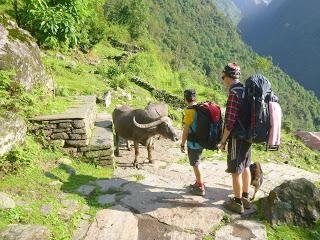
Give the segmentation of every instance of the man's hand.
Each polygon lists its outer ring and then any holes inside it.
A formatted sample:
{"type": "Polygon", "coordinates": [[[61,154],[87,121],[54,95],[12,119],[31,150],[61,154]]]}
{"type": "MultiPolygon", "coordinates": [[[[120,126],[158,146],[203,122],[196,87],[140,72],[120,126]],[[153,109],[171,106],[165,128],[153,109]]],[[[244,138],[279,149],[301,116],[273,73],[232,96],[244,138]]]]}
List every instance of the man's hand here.
{"type": "Polygon", "coordinates": [[[218,149],[222,151],[225,151],[225,147],[226,143],[222,142],[221,141],[218,145],[218,149]]]}
{"type": "Polygon", "coordinates": [[[181,143],[180,148],[181,152],[184,153],[185,153],[185,145],[184,144],[182,145],[181,143]]]}

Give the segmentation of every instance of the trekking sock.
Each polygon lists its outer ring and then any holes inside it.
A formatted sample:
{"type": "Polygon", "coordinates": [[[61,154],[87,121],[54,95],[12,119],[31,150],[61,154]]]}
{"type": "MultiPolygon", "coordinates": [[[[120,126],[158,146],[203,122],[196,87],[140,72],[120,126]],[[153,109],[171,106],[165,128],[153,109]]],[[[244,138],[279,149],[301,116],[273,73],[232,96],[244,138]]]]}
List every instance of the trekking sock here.
{"type": "Polygon", "coordinates": [[[242,206],[242,202],[241,198],[237,198],[235,197],[234,199],[236,203],[241,204],[242,206]]]}
{"type": "Polygon", "coordinates": [[[249,198],[249,193],[247,192],[243,192],[242,195],[243,198],[249,198]]]}

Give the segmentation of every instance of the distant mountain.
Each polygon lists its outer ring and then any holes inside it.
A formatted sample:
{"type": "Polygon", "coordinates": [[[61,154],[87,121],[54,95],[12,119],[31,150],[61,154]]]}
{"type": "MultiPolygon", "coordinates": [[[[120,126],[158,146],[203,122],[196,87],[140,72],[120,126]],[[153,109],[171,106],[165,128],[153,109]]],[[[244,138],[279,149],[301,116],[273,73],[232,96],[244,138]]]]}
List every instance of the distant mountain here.
{"type": "Polygon", "coordinates": [[[240,20],[244,17],[252,14],[253,13],[259,12],[267,7],[272,0],[216,0],[216,4],[220,11],[236,25],[238,24],[240,20]]]}
{"type": "Polygon", "coordinates": [[[240,9],[242,16],[246,16],[267,6],[272,0],[232,0],[236,6],[240,9]]]}
{"type": "Polygon", "coordinates": [[[310,0],[306,1],[296,0],[275,0],[268,5],[264,10],[247,16],[242,19],[239,25],[242,37],[248,45],[252,46],[255,51],[263,55],[272,56],[274,63],[278,64],[291,76],[301,83],[306,88],[314,91],[320,99],[320,75],[318,72],[320,57],[320,13],[319,15],[320,4],[320,0],[310,0]]]}
{"type": "Polygon", "coordinates": [[[232,0],[216,0],[216,4],[218,8],[223,14],[225,16],[228,18],[236,25],[238,24],[241,18],[241,11],[232,0]]]}

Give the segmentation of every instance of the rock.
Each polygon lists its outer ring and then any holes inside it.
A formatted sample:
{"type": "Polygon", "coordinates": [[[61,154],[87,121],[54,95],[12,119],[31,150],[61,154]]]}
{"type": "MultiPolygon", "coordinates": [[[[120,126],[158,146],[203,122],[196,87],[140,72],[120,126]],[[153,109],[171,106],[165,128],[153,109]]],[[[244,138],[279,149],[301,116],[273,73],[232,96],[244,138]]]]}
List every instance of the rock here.
{"type": "Polygon", "coordinates": [[[14,225],[9,225],[6,229],[0,232],[0,239],[3,240],[45,240],[49,239],[50,235],[50,231],[44,226],[38,225],[32,225],[12,224],[14,225]]]}
{"type": "Polygon", "coordinates": [[[86,127],[85,126],[85,122],[82,120],[74,120],[72,124],[74,128],[78,128],[78,129],[86,127]]]}
{"type": "MultiPolygon", "coordinates": [[[[1,156],[7,153],[15,146],[24,142],[26,136],[27,128],[25,122],[19,117],[13,113],[6,112],[3,116],[0,116],[0,127],[1,125],[0,132],[0,156],[1,156]]],[[[1,44],[1,39],[0,41],[0,46],[1,44]]],[[[1,15],[0,18],[1,20],[1,15]]],[[[1,50],[0,53],[1,55],[1,50]]],[[[1,59],[0,62],[1,64],[1,59]]]]}
{"type": "Polygon", "coordinates": [[[109,190],[115,190],[120,191],[123,184],[128,183],[126,180],[118,178],[113,178],[115,179],[105,180],[98,180],[96,181],[96,185],[100,187],[100,191],[103,192],[105,192],[109,190]]]}
{"type": "Polygon", "coordinates": [[[66,58],[64,55],[60,54],[57,53],[56,56],[57,59],[61,60],[65,60],[66,58]]]}
{"type": "Polygon", "coordinates": [[[63,183],[58,180],[56,181],[51,182],[50,181],[49,186],[55,186],[63,184],[63,183]]]}
{"type": "Polygon", "coordinates": [[[97,213],[95,221],[91,225],[85,238],[85,240],[103,240],[107,239],[112,240],[138,240],[138,220],[128,209],[118,205],[117,206],[107,209],[102,210],[97,213]],[[127,230],[124,232],[124,225],[127,230]]]}
{"type": "Polygon", "coordinates": [[[72,164],[72,160],[71,160],[68,158],[62,157],[64,158],[60,158],[58,161],[58,163],[61,163],[67,165],[71,165],[72,164]]]}
{"type": "Polygon", "coordinates": [[[271,191],[268,197],[262,199],[262,208],[264,211],[265,216],[266,216],[272,225],[281,224],[292,224],[297,225],[303,227],[314,227],[316,223],[320,218],[320,190],[311,182],[306,179],[302,178],[285,182],[271,191]]]}
{"type": "Polygon", "coordinates": [[[85,134],[69,134],[69,138],[73,140],[82,140],[87,139],[87,135],[85,134]]]}
{"type": "Polygon", "coordinates": [[[84,153],[85,157],[90,158],[94,158],[108,156],[112,156],[113,154],[113,149],[110,149],[106,150],[102,150],[92,151],[86,152],[84,153]]]}
{"type": "Polygon", "coordinates": [[[64,132],[59,132],[61,133],[55,133],[51,135],[51,139],[55,140],[60,139],[65,139],[63,140],[68,139],[69,139],[69,138],[68,134],[64,132]]]}
{"type": "Polygon", "coordinates": [[[265,224],[254,221],[240,220],[237,221],[229,224],[225,226],[224,226],[217,231],[215,235],[215,240],[237,240],[241,239],[256,240],[267,240],[266,229],[265,224]]]}
{"type": "Polygon", "coordinates": [[[86,235],[90,226],[90,223],[88,221],[82,220],[81,220],[77,229],[72,238],[72,240],[82,240],[86,235]]]}
{"type": "Polygon", "coordinates": [[[1,38],[0,43],[0,70],[15,70],[16,76],[12,79],[22,84],[23,87],[28,91],[32,90],[36,86],[40,84],[46,87],[51,92],[54,88],[53,80],[45,74],[45,69],[41,60],[40,50],[36,42],[28,32],[20,28],[12,21],[8,20],[5,16],[1,15],[0,18],[0,34],[1,38]]]}
{"type": "Polygon", "coordinates": [[[44,204],[46,205],[42,205],[40,209],[40,210],[42,214],[43,215],[47,216],[48,215],[52,212],[52,204],[44,204]]]}
{"type": "Polygon", "coordinates": [[[97,202],[101,205],[111,204],[115,202],[116,200],[115,201],[116,194],[111,194],[113,195],[107,194],[103,195],[101,195],[97,197],[97,202]]]}
{"type": "Polygon", "coordinates": [[[176,231],[174,231],[164,234],[164,238],[165,237],[171,240],[182,240],[180,239],[187,240],[197,240],[200,238],[196,235],[191,233],[176,231]]]}
{"type": "Polygon", "coordinates": [[[71,175],[75,175],[76,174],[76,170],[72,167],[66,164],[61,163],[59,166],[59,168],[63,169],[64,170],[69,174],[71,175]]]}
{"type": "Polygon", "coordinates": [[[79,187],[76,191],[78,193],[84,196],[89,196],[95,189],[95,187],[90,185],[83,185],[79,187]]]}
{"type": "Polygon", "coordinates": [[[65,142],[67,146],[79,147],[83,147],[88,145],[88,140],[66,140],[66,142],[65,142]]]}
{"type": "Polygon", "coordinates": [[[1,192],[0,193],[0,209],[10,209],[15,207],[16,205],[13,199],[5,193],[1,192]]]}
{"type": "Polygon", "coordinates": [[[64,207],[58,211],[58,214],[61,219],[65,221],[69,221],[76,212],[79,211],[80,207],[79,203],[75,200],[69,199],[63,199],[61,202],[64,207]]]}

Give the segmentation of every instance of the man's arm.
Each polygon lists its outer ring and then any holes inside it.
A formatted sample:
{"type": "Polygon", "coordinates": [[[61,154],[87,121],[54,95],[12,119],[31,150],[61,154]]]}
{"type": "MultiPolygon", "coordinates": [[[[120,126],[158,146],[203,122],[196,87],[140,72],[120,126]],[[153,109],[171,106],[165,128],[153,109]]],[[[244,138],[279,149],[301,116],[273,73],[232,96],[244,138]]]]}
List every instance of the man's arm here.
{"type": "Polygon", "coordinates": [[[184,154],[185,150],[185,144],[189,133],[189,129],[190,125],[184,124],[184,126],[183,130],[181,143],[180,148],[182,153],[183,152],[184,154]]]}
{"type": "Polygon", "coordinates": [[[228,130],[225,126],[223,133],[223,136],[220,142],[220,144],[219,149],[221,150],[225,150],[225,148],[226,142],[231,132],[232,131],[228,130]]]}
{"type": "Polygon", "coordinates": [[[231,92],[229,95],[226,108],[225,125],[222,139],[220,143],[219,148],[220,150],[224,150],[225,148],[226,142],[231,132],[235,125],[239,115],[240,106],[240,102],[236,94],[237,93],[231,92]]]}

